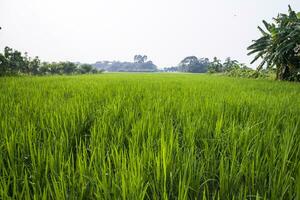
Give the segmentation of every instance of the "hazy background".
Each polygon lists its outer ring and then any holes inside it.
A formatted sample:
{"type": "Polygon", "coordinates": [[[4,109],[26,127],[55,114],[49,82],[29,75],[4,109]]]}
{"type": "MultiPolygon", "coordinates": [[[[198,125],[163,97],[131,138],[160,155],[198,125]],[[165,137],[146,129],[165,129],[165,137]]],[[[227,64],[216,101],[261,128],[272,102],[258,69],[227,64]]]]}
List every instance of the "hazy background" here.
{"type": "Polygon", "coordinates": [[[259,36],[256,26],[261,25],[262,19],[270,20],[280,12],[287,12],[289,3],[295,11],[300,11],[300,0],[171,0],[33,0],[0,0],[0,41],[1,52],[6,45],[23,52],[28,52],[30,56],[37,56],[46,61],[77,61],[91,63],[100,60],[111,60],[132,61],[134,54],[146,54],[158,67],[167,67],[177,65],[184,57],[194,55],[198,57],[206,57],[211,58],[216,56],[222,59],[229,56],[247,64],[253,58],[247,56],[246,47],[259,36]]]}

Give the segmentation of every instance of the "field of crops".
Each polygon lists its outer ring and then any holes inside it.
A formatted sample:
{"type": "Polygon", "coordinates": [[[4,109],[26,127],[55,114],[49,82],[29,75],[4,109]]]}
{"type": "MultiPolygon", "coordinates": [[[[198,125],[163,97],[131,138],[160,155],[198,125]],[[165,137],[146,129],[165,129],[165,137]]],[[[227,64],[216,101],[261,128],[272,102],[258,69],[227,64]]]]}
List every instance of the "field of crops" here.
{"type": "Polygon", "coordinates": [[[238,79],[205,75],[179,74],[103,74],[86,76],[20,77],[0,79],[0,199],[183,199],[300,199],[300,84],[260,80],[238,79]]]}

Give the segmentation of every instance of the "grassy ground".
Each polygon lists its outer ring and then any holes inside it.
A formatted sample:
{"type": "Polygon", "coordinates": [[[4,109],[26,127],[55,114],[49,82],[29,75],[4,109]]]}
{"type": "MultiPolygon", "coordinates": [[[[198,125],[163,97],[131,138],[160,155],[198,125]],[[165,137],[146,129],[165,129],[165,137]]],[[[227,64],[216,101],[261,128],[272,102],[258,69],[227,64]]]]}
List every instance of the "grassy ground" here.
{"type": "Polygon", "coordinates": [[[258,80],[238,79],[225,77],[185,74],[102,74],[104,75],[0,78],[0,199],[183,199],[300,199],[300,84],[258,80]]]}

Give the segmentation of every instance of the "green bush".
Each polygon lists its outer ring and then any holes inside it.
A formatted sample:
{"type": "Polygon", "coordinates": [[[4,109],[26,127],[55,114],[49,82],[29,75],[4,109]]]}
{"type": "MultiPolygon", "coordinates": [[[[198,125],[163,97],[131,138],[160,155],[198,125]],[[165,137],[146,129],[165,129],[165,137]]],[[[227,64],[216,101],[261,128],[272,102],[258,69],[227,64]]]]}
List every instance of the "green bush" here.
{"type": "Polygon", "coordinates": [[[236,68],[232,70],[225,73],[224,74],[228,76],[234,77],[249,78],[267,79],[275,79],[275,72],[272,70],[267,70],[265,69],[257,71],[250,68],[236,68]]]}

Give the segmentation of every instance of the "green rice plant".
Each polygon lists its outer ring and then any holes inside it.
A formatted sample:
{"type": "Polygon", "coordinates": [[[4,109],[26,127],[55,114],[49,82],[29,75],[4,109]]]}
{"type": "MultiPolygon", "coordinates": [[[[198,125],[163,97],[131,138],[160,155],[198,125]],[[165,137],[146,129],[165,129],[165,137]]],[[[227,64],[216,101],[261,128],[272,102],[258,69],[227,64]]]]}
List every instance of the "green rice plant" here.
{"type": "Polygon", "coordinates": [[[256,80],[194,74],[140,74],[112,73],[100,75],[33,77],[12,77],[0,79],[0,199],[229,199],[300,199],[300,85],[295,83],[276,82],[269,80],[256,80]]]}

